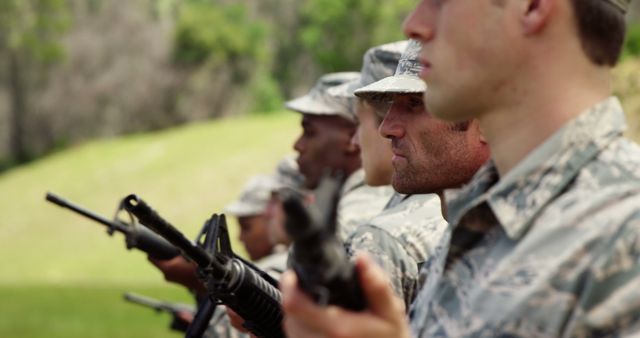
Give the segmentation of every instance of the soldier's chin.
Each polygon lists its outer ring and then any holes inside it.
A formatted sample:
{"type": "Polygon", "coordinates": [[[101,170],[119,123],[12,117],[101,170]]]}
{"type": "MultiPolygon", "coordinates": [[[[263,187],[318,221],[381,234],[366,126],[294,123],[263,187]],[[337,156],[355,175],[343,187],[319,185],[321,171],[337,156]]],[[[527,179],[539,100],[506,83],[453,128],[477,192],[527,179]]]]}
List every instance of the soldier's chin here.
{"type": "Polygon", "coordinates": [[[413,188],[409,182],[401,177],[402,176],[394,172],[393,176],[392,174],[392,179],[391,184],[395,191],[396,191],[403,194],[410,194],[414,193],[413,188]]]}
{"type": "Polygon", "coordinates": [[[319,184],[319,179],[311,179],[305,178],[304,184],[306,189],[313,190],[317,188],[319,184]]]}

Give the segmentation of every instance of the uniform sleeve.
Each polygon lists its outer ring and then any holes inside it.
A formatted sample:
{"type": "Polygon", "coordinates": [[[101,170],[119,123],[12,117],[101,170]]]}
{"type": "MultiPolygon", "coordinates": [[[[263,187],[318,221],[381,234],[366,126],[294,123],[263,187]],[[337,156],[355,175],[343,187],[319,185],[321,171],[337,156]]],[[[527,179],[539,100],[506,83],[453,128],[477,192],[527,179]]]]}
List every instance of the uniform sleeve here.
{"type": "MultiPolygon", "coordinates": [[[[640,208],[621,221],[623,225],[609,240],[604,243],[600,252],[596,251],[594,255],[591,267],[584,278],[584,295],[580,298],[576,313],[577,321],[568,336],[575,337],[640,337],[640,208]]],[[[640,207],[640,198],[635,198],[638,204],[640,207]]],[[[612,219],[620,216],[611,214],[612,219]]]]}
{"type": "Polygon", "coordinates": [[[345,244],[348,256],[353,257],[361,252],[366,252],[385,272],[395,293],[404,300],[407,310],[417,292],[419,265],[407,252],[400,242],[385,230],[372,226],[365,225],[359,227],[347,240],[345,244]]]}
{"type": "Polygon", "coordinates": [[[215,311],[209,324],[208,328],[203,335],[203,338],[249,338],[251,335],[244,333],[240,332],[233,328],[223,306],[218,306],[215,311]]]}

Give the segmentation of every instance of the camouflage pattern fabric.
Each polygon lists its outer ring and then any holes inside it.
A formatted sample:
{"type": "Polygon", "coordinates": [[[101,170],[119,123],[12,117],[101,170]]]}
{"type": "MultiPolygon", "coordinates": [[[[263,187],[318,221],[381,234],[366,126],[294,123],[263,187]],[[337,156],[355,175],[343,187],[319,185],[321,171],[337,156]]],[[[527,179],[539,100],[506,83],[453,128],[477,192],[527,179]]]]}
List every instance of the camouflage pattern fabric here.
{"type": "Polygon", "coordinates": [[[329,89],[360,78],[360,73],[354,72],[327,73],[321,77],[316,82],[313,88],[305,95],[289,101],[285,103],[287,109],[303,114],[314,115],[339,116],[356,124],[357,118],[353,106],[353,102],[348,98],[332,95],[329,93],[329,89]]]}
{"type": "Polygon", "coordinates": [[[364,180],[365,175],[363,170],[359,169],[347,178],[342,188],[341,193],[337,208],[337,226],[339,238],[345,240],[350,234],[354,232],[357,226],[364,224],[382,211],[388,201],[394,192],[393,188],[389,185],[377,187],[373,187],[366,184],[364,180]]]}
{"type": "Polygon", "coordinates": [[[209,327],[205,333],[203,334],[203,338],[248,338],[251,336],[249,334],[241,332],[232,327],[230,320],[225,311],[224,306],[219,305],[216,309],[212,317],[209,327]]]}
{"type": "Polygon", "coordinates": [[[370,98],[374,96],[379,98],[383,94],[387,95],[398,94],[424,93],[427,87],[426,83],[418,76],[423,67],[418,58],[422,48],[422,44],[416,40],[410,40],[406,48],[399,59],[397,67],[393,76],[386,77],[355,90],[354,94],[358,97],[366,99],[370,98]]]}
{"type": "Polygon", "coordinates": [[[443,256],[447,243],[443,238],[448,239],[448,225],[442,216],[440,199],[436,194],[413,195],[401,195],[396,192],[396,196],[392,197],[390,206],[377,216],[373,218],[365,225],[360,225],[345,243],[348,255],[353,258],[358,252],[365,252],[381,266],[386,273],[396,294],[404,300],[407,310],[417,293],[419,283],[418,278],[421,265],[429,257],[435,255],[443,256]],[[397,195],[402,197],[399,203],[395,202],[397,195]]]}
{"type": "Polygon", "coordinates": [[[369,48],[363,57],[362,67],[360,72],[360,76],[356,79],[338,86],[331,87],[328,91],[329,95],[345,98],[353,98],[356,90],[388,77],[394,75],[400,59],[407,47],[409,43],[408,41],[400,41],[369,48]]]}
{"type": "Polygon", "coordinates": [[[451,224],[458,224],[453,231],[443,275],[438,263],[424,265],[426,283],[414,303],[410,314],[414,336],[424,337],[640,337],[640,181],[640,147],[621,136],[625,126],[623,111],[617,98],[609,98],[593,107],[563,127],[500,180],[494,164],[490,162],[481,169],[467,187],[447,197],[451,224]]]}

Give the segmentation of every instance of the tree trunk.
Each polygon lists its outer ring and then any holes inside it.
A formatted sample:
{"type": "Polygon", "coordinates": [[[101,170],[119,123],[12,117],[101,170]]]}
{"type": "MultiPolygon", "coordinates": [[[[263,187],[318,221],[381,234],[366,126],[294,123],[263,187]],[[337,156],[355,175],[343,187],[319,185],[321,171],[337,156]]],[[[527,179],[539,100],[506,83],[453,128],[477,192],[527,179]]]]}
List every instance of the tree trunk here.
{"type": "Polygon", "coordinates": [[[8,61],[9,68],[8,72],[9,78],[9,85],[11,100],[10,125],[10,150],[12,158],[18,162],[23,162],[28,160],[28,154],[26,150],[24,139],[25,129],[25,124],[27,112],[26,101],[26,90],[19,57],[19,52],[15,50],[9,49],[8,51],[9,63],[8,61]]]}

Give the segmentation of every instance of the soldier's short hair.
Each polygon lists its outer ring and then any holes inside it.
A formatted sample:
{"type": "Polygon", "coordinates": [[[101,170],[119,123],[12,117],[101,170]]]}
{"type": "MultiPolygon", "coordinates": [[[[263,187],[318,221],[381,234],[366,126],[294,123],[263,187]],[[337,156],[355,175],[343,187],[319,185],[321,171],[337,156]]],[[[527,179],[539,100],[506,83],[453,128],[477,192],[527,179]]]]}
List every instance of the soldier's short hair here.
{"type": "Polygon", "coordinates": [[[613,66],[617,63],[623,48],[626,30],[625,15],[630,0],[571,0],[576,20],[577,28],[582,48],[593,63],[603,66],[613,66]]]}

